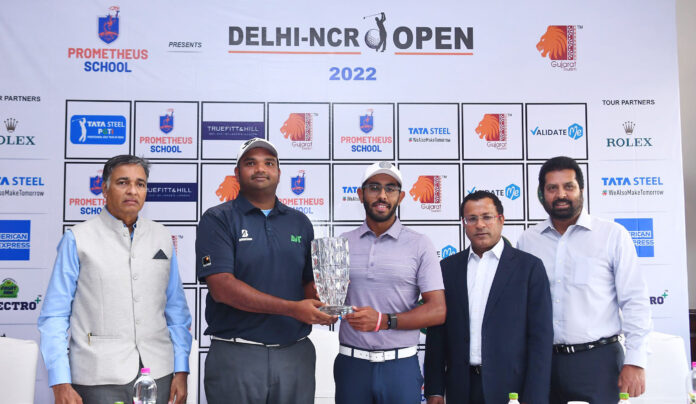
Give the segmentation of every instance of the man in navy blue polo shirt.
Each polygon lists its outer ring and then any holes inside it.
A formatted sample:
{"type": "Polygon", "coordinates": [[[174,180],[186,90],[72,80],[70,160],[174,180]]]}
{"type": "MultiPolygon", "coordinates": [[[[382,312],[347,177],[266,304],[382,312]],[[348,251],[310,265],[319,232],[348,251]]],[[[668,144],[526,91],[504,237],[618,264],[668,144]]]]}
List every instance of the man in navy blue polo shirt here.
{"type": "Polygon", "coordinates": [[[198,279],[207,283],[209,290],[206,302],[207,335],[211,335],[211,345],[205,364],[205,390],[208,403],[314,403],[316,350],[307,337],[311,330],[311,324],[331,324],[337,319],[318,310],[323,304],[315,298],[310,252],[310,244],[314,236],[310,220],[303,214],[279,202],[275,195],[280,175],[276,148],[269,142],[255,137],[244,143],[239,150],[235,171],[240,187],[240,194],[236,199],[208,209],[202,217],[197,230],[196,249],[198,279]]]}

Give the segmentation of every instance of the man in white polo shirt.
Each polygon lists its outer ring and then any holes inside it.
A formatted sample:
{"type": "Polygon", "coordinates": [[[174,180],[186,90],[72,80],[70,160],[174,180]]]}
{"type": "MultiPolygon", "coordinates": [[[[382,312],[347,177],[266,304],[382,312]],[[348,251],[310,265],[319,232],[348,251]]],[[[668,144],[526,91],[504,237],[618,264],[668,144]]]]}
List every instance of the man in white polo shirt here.
{"type": "Polygon", "coordinates": [[[518,247],[542,259],[550,281],[553,308],[554,352],[552,359],[552,372],[550,404],[559,404],[574,400],[580,400],[596,403],[612,403],[618,400],[620,392],[627,392],[635,398],[645,391],[646,337],[651,328],[651,317],[647,290],[642,271],[638,266],[636,250],[628,231],[619,224],[589,215],[583,208],[584,178],[579,166],[572,158],[556,157],[545,162],[540,170],[538,196],[549,218],[524,232],[518,241],[518,247]],[[626,355],[618,342],[618,334],[625,334],[626,355]]]}

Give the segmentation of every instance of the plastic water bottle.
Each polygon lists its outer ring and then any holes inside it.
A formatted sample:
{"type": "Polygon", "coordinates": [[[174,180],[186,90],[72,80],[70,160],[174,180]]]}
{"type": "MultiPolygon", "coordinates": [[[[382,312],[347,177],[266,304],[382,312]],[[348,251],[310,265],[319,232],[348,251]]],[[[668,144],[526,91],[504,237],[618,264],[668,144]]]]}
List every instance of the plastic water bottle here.
{"type": "Polygon", "coordinates": [[[510,393],[509,394],[509,400],[508,404],[520,404],[518,400],[518,393],[512,392],[510,393]]]}
{"type": "Polygon", "coordinates": [[[134,404],[156,404],[157,396],[157,388],[155,380],[150,375],[150,368],[141,368],[141,376],[136,381],[134,386],[133,401],[134,404]]]}
{"type": "Polygon", "coordinates": [[[620,396],[619,404],[629,404],[629,393],[621,392],[619,398],[620,396]]]}

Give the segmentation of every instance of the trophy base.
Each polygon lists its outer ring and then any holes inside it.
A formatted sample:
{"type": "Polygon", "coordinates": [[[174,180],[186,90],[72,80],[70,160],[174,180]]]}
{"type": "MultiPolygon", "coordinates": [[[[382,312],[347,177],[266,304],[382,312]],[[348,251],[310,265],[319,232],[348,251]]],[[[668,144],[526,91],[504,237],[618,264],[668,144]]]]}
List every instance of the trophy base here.
{"type": "Polygon", "coordinates": [[[327,314],[332,315],[338,315],[340,316],[354,312],[351,306],[330,306],[326,305],[328,306],[323,306],[319,308],[319,310],[327,314]]]}

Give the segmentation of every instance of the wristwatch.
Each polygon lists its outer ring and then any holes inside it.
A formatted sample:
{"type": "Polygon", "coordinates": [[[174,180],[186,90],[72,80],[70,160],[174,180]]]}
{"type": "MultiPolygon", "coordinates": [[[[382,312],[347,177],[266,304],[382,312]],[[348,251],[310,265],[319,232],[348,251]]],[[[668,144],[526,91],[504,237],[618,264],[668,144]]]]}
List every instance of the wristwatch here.
{"type": "Polygon", "coordinates": [[[387,314],[388,317],[387,322],[388,329],[396,329],[397,327],[397,314],[393,313],[387,314]]]}

